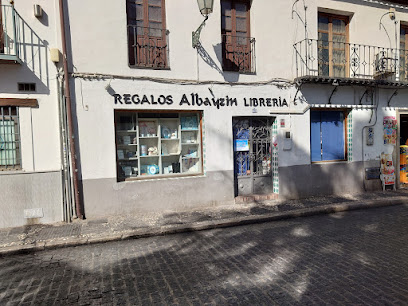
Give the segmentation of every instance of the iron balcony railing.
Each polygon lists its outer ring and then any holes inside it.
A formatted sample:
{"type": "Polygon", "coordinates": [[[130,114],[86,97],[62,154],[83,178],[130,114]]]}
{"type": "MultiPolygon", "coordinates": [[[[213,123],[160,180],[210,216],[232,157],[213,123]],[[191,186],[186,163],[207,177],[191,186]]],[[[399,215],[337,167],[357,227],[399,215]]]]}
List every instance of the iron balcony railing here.
{"type": "Polygon", "coordinates": [[[382,47],[360,44],[310,39],[306,39],[294,44],[296,56],[296,70],[297,78],[306,77],[348,78],[353,79],[386,80],[396,82],[408,82],[408,50],[382,47]]]}
{"type": "Polygon", "coordinates": [[[222,34],[222,45],[223,67],[223,71],[237,71],[243,73],[256,73],[255,64],[255,38],[242,36],[234,36],[227,34],[222,34]]]}
{"type": "Polygon", "coordinates": [[[132,67],[143,67],[161,69],[169,68],[169,47],[168,41],[169,31],[165,29],[144,27],[133,25],[128,25],[128,43],[129,65],[132,67]]]}
{"type": "Polygon", "coordinates": [[[21,34],[23,21],[19,15],[16,11],[13,6],[9,5],[0,5],[0,63],[6,61],[10,61],[21,62],[20,57],[21,48],[20,43],[21,34]]]}

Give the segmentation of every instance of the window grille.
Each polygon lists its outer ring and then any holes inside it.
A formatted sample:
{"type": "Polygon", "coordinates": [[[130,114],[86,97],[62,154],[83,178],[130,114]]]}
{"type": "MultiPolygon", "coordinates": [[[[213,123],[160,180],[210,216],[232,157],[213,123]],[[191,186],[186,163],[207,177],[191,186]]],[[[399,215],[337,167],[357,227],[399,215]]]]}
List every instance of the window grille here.
{"type": "Polygon", "coordinates": [[[21,169],[20,144],[19,122],[18,107],[6,106],[0,108],[0,170],[16,170],[21,169]]]}

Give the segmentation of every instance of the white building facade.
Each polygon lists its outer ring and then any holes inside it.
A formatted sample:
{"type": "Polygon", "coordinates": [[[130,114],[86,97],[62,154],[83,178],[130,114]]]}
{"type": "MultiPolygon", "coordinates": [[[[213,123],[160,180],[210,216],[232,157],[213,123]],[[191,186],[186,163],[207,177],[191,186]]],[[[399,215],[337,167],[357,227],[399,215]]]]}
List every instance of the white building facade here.
{"type": "Polygon", "coordinates": [[[58,31],[59,20],[58,7],[53,0],[41,1],[42,15],[37,17],[34,15],[33,4],[18,0],[13,6],[9,1],[2,0],[0,4],[0,190],[0,205],[2,212],[0,216],[0,228],[38,223],[50,223],[64,220],[62,159],[60,126],[58,66],[51,61],[50,49],[60,47],[58,31]]]}
{"type": "Polygon", "coordinates": [[[170,211],[228,204],[262,195],[261,199],[281,197],[292,198],[323,194],[345,194],[381,188],[379,176],[381,153],[393,154],[395,170],[399,162],[399,134],[395,137],[395,144],[384,144],[384,117],[393,117],[398,121],[405,108],[403,53],[399,51],[403,45],[404,20],[408,20],[407,9],[396,2],[355,1],[214,1],[214,8],[201,32],[200,44],[193,49],[191,34],[203,20],[194,1],[158,1],[113,1],[101,7],[93,1],[70,1],[68,7],[72,45],[73,71],[72,77],[78,118],[78,133],[85,212],[88,217],[117,214],[164,210],[170,211]],[[84,13],[96,8],[99,19],[93,19],[84,13]],[[382,57],[387,68],[374,67],[382,57]],[[370,130],[369,144],[366,138],[370,130]]]}
{"type": "MultiPolygon", "coordinates": [[[[214,8],[203,28],[198,28],[203,20],[195,1],[147,0],[99,1],[66,0],[65,14],[71,93],[74,105],[74,120],[82,204],[87,219],[109,215],[163,211],[176,211],[224,205],[256,199],[293,198],[327,194],[344,194],[382,189],[380,177],[381,161],[388,153],[387,175],[394,169],[396,187],[403,187],[405,160],[400,161],[400,145],[404,145],[408,138],[407,114],[406,47],[408,28],[408,9],[397,1],[334,1],[330,0],[272,1],[214,0],[214,8]],[[192,31],[200,32],[199,42],[192,46],[192,31]]],[[[54,113],[43,113],[52,117],[53,127],[44,124],[43,128],[55,133],[55,160],[38,169],[64,168],[58,132],[58,90],[57,85],[46,97],[55,106],[54,113]]],[[[33,168],[24,167],[8,173],[20,176],[27,175],[33,168]]],[[[63,212],[67,210],[63,191],[56,205],[63,212]]],[[[41,133],[30,138],[33,143],[41,143],[41,133]]],[[[18,94],[0,90],[2,97],[18,94]]],[[[40,159],[49,156],[38,154],[28,155],[40,159]]],[[[63,177],[57,190],[64,190],[63,177]]],[[[10,176],[1,172],[0,179],[10,176]]],[[[26,108],[32,112],[40,109],[26,108]]]]}

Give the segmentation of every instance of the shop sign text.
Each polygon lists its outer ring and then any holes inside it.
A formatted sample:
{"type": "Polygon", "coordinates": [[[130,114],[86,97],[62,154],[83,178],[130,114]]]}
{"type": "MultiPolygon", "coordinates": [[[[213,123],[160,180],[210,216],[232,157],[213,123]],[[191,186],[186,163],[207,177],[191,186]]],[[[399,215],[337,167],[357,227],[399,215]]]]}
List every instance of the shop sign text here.
{"type": "MultiPolygon", "coordinates": [[[[121,94],[114,94],[114,104],[154,105],[172,105],[175,100],[172,95],[157,95],[121,94]]],[[[192,93],[190,94],[183,94],[178,104],[181,106],[213,106],[219,109],[222,107],[227,107],[238,106],[238,99],[227,96],[224,98],[215,98],[201,97],[196,93],[192,93]]],[[[277,97],[279,98],[245,98],[239,103],[246,107],[289,107],[288,103],[285,98],[277,97]]]]}

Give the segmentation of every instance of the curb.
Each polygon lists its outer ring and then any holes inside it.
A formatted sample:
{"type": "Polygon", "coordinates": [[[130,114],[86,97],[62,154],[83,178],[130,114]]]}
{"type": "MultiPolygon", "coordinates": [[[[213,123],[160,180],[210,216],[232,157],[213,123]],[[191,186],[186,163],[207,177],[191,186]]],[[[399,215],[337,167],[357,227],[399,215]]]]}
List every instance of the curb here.
{"type": "Polygon", "coordinates": [[[140,229],[126,232],[90,237],[69,237],[57,240],[49,241],[41,241],[37,243],[28,245],[16,245],[0,249],[0,257],[5,256],[21,254],[27,254],[35,252],[60,248],[71,247],[134,239],[168,235],[179,233],[231,227],[263,223],[274,221],[303,217],[357,210],[372,208],[377,208],[408,204],[407,197],[399,197],[392,199],[387,199],[373,200],[366,202],[348,202],[336,204],[331,204],[310,208],[297,209],[284,212],[277,212],[260,215],[255,215],[211,221],[205,221],[198,223],[188,223],[182,224],[161,226],[156,228],[140,229]]]}

